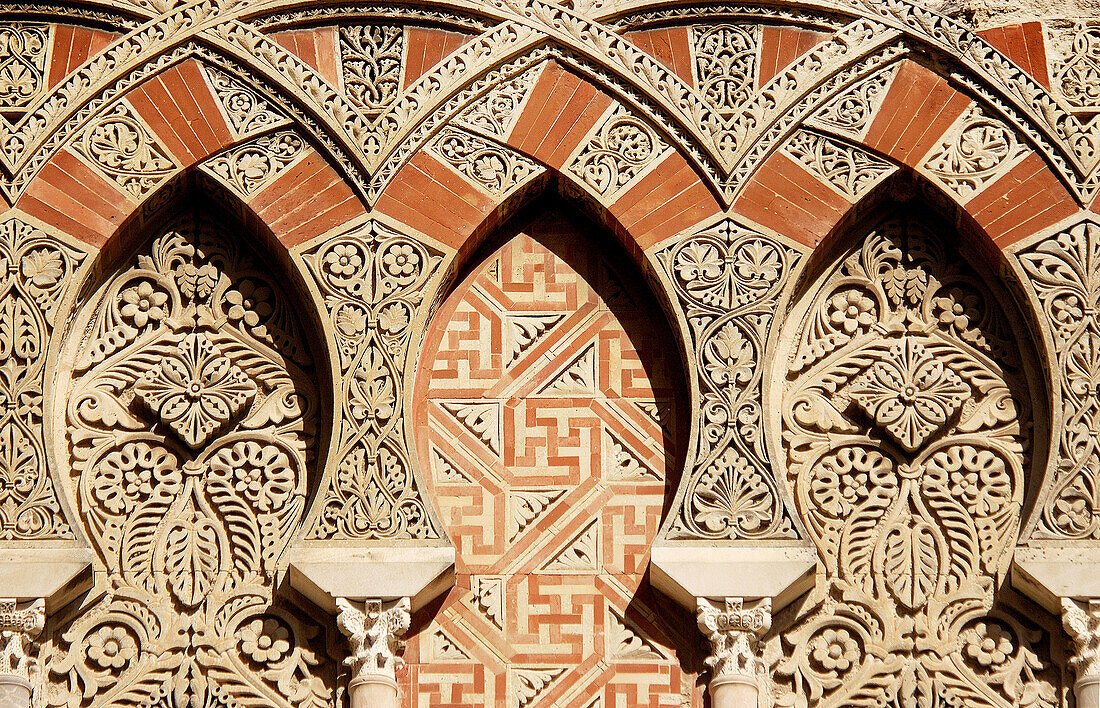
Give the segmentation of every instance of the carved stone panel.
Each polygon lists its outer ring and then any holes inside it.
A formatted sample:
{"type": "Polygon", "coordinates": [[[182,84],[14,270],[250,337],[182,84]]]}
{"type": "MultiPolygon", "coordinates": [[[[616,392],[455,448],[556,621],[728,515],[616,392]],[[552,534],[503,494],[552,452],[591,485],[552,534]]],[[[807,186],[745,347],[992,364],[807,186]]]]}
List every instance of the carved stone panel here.
{"type": "Polygon", "coordinates": [[[782,635],[784,654],[778,666],[776,692],[780,705],[1056,706],[1060,675],[1049,659],[1052,625],[1042,612],[1016,613],[999,594],[1020,528],[1022,507],[1041,455],[1034,432],[1034,417],[1044,415],[1043,389],[1028,376],[1035,362],[1008,296],[975,272],[950,245],[958,236],[899,206],[810,286],[792,317],[779,399],[781,462],[799,514],[821,555],[817,589],[782,635]]]}
{"type": "Polygon", "coordinates": [[[282,554],[299,529],[312,485],[321,412],[312,356],[297,311],[282,284],[236,233],[207,218],[186,214],[174,220],[85,298],[71,332],[57,383],[55,436],[86,532],[98,554],[97,568],[105,574],[106,594],[59,619],[46,656],[46,704],[59,706],[106,705],[151,707],[263,705],[306,707],[327,705],[333,688],[333,665],[324,661],[324,637],[309,618],[274,603],[272,582],[282,554]]]}

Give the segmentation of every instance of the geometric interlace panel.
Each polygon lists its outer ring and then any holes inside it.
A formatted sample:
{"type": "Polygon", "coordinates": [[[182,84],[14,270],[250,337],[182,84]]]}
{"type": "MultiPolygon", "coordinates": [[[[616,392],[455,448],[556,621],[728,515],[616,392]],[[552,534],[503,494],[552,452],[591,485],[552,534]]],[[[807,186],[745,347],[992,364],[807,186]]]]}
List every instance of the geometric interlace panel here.
{"type": "Polygon", "coordinates": [[[775,673],[778,706],[996,707],[1061,705],[1061,632],[1051,618],[1002,587],[1020,529],[1024,502],[1041,469],[1033,421],[1043,413],[1044,394],[1026,332],[1007,293],[978,275],[953,247],[958,234],[900,208],[871,229],[809,288],[790,319],[780,406],[784,476],[808,532],[820,551],[821,562],[816,590],[779,625],[784,651],[775,673]]]}
{"type": "Polygon", "coordinates": [[[274,572],[281,555],[299,528],[313,479],[320,414],[314,362],[293,303],[270,267],[251,252],[240,229],[225,228],[223,220],[184,214],[146,241],[82,304],[67,345],[53,413],[63,424],[57,441],[84,529],[98,555],[99,587],[52,623],[44,653],[47,705],[212,708],[223,706],[275,706],[301,708],[328,706],[333,694],[336,664],[328,658],[331,620],[311,618],[273,599],[274,572]]]}
{"type": "Polygon", "coordinates": [[[433,498],[457,550],[457,585],[424,619],[407,648],[409,705],[418,706],[701,706],[697,628],[692,617],[652,591],[643,578],[667,493],[673,490],[684,420],[673,420],[679,387],[677,345],[631,264],[591,232],[547,208],[480,262],[443,305],[427,341],[418,388],[419,457],[429,474],[433,498]]]}

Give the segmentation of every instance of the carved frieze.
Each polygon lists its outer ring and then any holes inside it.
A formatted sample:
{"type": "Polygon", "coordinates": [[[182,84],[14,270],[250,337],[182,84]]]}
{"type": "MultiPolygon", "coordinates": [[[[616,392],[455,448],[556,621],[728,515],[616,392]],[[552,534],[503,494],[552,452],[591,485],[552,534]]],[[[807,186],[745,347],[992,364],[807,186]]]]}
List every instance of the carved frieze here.
{"type": "Polygon", "coordinates": [[[886,705],[905,695],[905,705],[1054,706],[1058,673],[1039,656],[1049,638],[1028,619],[994,603],[994,592],[1009,567],[1020,526],[1035,450],[1032,416],[1043,414],[1041,389],[1033,389],[1025,367],[1034,365],[1005,295],[972,270],[949,245],[957,238],[902,206],[872,227],[863,239],[808,289],[802,306],[795,311],[780,405],[782,462],[798,511],[821,556],[818,584],[806,611],[782,634],[785,653],[776,670],[778,705],[848,706],[865,700],[886,705]]]}

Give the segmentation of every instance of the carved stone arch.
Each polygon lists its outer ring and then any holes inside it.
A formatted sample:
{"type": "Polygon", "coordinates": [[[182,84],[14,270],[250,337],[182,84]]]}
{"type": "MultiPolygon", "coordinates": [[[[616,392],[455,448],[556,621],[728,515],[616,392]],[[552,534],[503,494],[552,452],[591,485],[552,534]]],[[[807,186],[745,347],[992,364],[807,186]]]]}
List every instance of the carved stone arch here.
{"type": "Polygon", "coordinates": [[[778,705],[848,705],[860,695],[888,702],[903,692],[929,700],[993,706],[1056,705],[1065,686],[1060,667],[1062,640],[1057,621],[1012,592],[1006,582],[1026,513],[1046,479],[1048,384],[1040,374],[1032,334],[1010,285],[988,267],[990,247],[975,243],[919,200],[883,203],[848,220],[832,244],[824,245],[793,289],[796,294],[770,365],[769,416],[770,448],[777,473],[790,487],[795,507],[820,555],[815,589],[775,620],[785,656],[776,667],[773,688],[778,705]],[[987,658],[978,647],[992,638],[1001,653],[987,658]]]}
{"type": "Polygon", "coordinates": [[[285,573],[291,549],[330,458],[332,390],[328,351],[303,281],[284,250],[230,190],[196,174],[184,174],[153,195],[98,255],[82,290],[69,296],[66,335],[57,337],[47,400],[50,443],[94,553],[94,588],[51,617],[40,655],[39,691],[45,705],[87,705],[97,691],[113,705],[172,705],[172,694],[182,690],[205,705],[233,705],[249,700],[284,706],[317,706],[335,692],[338,662],[330,657],[335,636],[316,606],[277,596],[275,581],[285,573]]]}

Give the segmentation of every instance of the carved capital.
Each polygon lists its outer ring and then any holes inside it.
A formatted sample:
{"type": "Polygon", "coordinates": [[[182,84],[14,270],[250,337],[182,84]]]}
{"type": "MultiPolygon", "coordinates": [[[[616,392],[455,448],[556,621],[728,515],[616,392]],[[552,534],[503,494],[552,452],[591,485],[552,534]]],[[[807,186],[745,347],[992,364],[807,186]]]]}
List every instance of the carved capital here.
{"type": "Polygon", "coordinates": [[[401,639],[409,628],[411,619],[411,600],[407,597],[391,602],[372,599],[366,600],[361,609],[345,598],[337,598],[336,602],[338,610],[337,623],[341,632],[348,637],[351,645],[351,654],[344,663],[352,667],[353,681],[381,676],[392,679],[396,676],[394,671],[405,663],[400,655],[404,650],[405,643],[401,639]]]}
{"type": "Polygon", "coordinates": [[[15,676],[29,681],[34,670],[35,660],[28,653],[29,646],[43,629],[45,621],[45,604],[42,598],[29,603],[19,603],[13,599],[0,599],[0,676],[15,676]]]}
{"type": "Polygon", "coordinates": [[[721,602],[699,597],[697,614],[698,626],[711,644],[711,654],[704,662],[712,669],[712,679],[728,676],[757,676],[765,672],[765,665],[761,658],[762,649],[758,642],[770,628],[772,620],[772,607],[770,597],[749,604],[742,598],[726,598],[721,602]]]}
{"type": "Polygon", "coordinates": [[[1085,601],[1062,598],[1062,614],[1063,626],[1073,643],[1075,651],[1069,662],[1079,681],[1089,677],[1100,677],[1100,600],[1092,599],[1085,601]]]}

